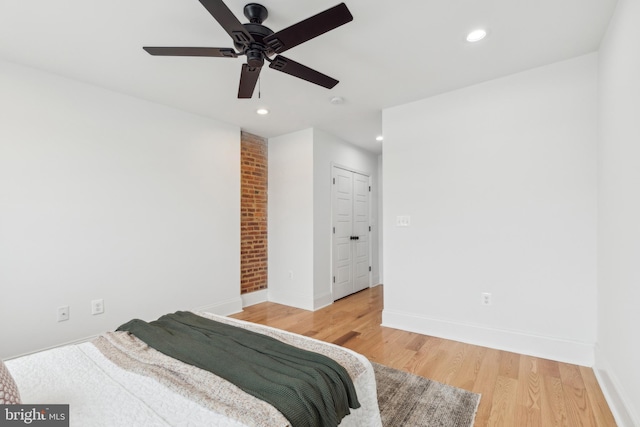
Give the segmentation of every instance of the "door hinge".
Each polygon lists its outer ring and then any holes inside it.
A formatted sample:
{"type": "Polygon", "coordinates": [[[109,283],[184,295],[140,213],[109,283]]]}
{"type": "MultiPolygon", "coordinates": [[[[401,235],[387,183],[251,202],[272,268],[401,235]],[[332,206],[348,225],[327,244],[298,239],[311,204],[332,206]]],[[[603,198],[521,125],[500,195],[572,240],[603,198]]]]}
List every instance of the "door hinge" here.
{"type": "Polygon", "coordinates": [[[336,281],[336,279],[334,275],[333,277],[333,283],[337,282],[336,281]]]}
{"type": "Polygon", "coordinates": [[[334,226],[333,229],[333,234],[335,234],[336,230],[334,226]]]}
{"type": "Polygon", "coordinates": [[[369,232],[373,231],[372,230],[371,226],[369,226],[369,232]]]}
{"type": "Polygon", "coordinates": [[[334,176],[333,180],[333,184],[335,184],[336,183],[335,178],[334,176]]]}
{"type": "Polygon", "coordinates": [[[369,188],[369,192],[371,192],[371,186],[367,187],[369,188]]]}
{"type": "Polygon", "coordinates": [[[371,272],[372,271],[372,267],[370,265],[369,267],[369,271],[371,272]]]}

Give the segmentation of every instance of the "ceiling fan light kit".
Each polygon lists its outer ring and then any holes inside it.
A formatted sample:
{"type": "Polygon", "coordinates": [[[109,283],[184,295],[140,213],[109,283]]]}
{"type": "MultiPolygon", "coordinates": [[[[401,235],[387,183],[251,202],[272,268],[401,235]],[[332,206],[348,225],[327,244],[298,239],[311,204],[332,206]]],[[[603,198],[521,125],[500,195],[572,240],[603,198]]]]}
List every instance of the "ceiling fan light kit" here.
{"type": "Polygon", "coordinates": [[[261,23],[268,18],[268,11],[264,6],[257,3],[250,3],[244,6],[244,15],[250,22],[242,24],[230,10],[222,0],[198,0],[232,38],[235,48],[199,47],[142,47],[150,54],[156,56],[192,56],[234,58],[246,55],[246,62],[242,66],[238,94],[238,98],[251,98],[265,61],[270,62],[268,67],[329,89],[333,88],[339,81],[333,78],[283,56],[279,54],[296,46],[354,20],[345,3],[341,3],[337,5],[275,33],[261,23]]]}

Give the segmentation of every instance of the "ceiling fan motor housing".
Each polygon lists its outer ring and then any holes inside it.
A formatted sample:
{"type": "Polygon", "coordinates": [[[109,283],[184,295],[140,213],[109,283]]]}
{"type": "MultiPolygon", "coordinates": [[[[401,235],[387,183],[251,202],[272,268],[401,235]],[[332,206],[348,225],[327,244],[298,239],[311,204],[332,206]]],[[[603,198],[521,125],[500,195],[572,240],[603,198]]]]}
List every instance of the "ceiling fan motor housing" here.
{"type": "Polygon", "coordinates": [[[265,26],[257,23],[246,23],[241,25],[243,25],[247,31],[253,38],[254,42],[248,44],[234,43],[237,50],[247,55],[248,59],[250,50],[256,50],[263,51],[268,56],[273,55],[274,51],[262,41],[264,38],[274,33],[272,30],[265,26]]]}

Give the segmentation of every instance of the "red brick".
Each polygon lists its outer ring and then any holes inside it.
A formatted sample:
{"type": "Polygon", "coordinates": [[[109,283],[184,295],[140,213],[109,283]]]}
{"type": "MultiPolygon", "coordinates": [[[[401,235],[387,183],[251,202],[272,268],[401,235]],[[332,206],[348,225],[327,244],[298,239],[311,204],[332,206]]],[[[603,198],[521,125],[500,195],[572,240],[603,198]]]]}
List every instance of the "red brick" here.
{"type": "Polygon", "coordinates": [[[242,131],[241,138],[241,294],[252,292],[268,288],[267,277],[267,192],[268,186],[267,177],[268,161],[267,156],[268,148],[266,139],[242,131]]]}

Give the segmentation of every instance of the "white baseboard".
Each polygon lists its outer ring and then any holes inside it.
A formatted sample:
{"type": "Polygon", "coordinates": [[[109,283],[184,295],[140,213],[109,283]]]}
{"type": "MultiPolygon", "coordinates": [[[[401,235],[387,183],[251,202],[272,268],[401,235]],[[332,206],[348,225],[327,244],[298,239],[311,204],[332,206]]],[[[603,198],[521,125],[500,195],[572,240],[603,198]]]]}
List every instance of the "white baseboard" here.
{"type": "MultiPolygon", "coordinates": [[[[308,305],[300,300],[302,299],[292,298],[290,295],[280,299],[277,294],[269,293],[271,292],[267,289],[244,294],[241,295],[242,303],[242,307],[246,307],[260,303],[270,301],[285,305],[306,309],[309,309],[308,305]]],[[[326,294],[314,297],[313,306],[313,310],[317,310],[332,304],[333,301],[331,292],[326,294]]]]}
{"type": "Polygon", "coordinates": [[[253,292],[244,294],[241,295],[242,303],[242,308],[254,305],[260,303],[268,301],[268,290],[266,289],[253,292]]]}
{"type": "Polygon", "coordinates": [[[200,306],[193,309],[192,311],[208,312],[211,313],[224,316],[241,312],[242,310],[242,300],[239,296],[227,300],[212,304],[200,306]]]}
{"type": "Polygon", "coordinates": [[[287,291],[277,291],[270,288],[268,290],[268,301],[301,309],[312,311],[314,310],[314,306],[313,296],[306,293],[287,291]]]}
{"type": "Polygon", "coordinates": [[[616,422],[619,427],[635,427],[640,426],[640,416],[635,413],[630,401],[624,394],[618,378],[603,354],[601,350],[597,344],[595,349],[596,361],[594,371],[596,377],[614,417],[616,422]]]}
{"type": "Polygon", "coordinates": [[[383,310],[382,319],[382,326],[390,327],[461,342],[539,357],[574,364],[591,367],[594,363],[594,345],[587,343],[525,333],[520,331],[505,330],[490,328],[479,325],[454,322],[446,320],[429,318],[424,316],[388,310],[383,310]]]}
{"type": "Polygon", "coordinates": [[[10,356],[4,359],[4,361],[15,359],[26,356],[45,351],[50,350],[61,347],[72,345],[82,344],[82,343],[91,341],[100,335],[92,335],[87,337],[86,337],[64,342],[59,344],[54,345],[19,354],[14,356],[10,356]]]}
{"type": "Polygon", "coordinates": [[[328,293],[314,297],[314,310],[318,310],[322,308],[326,307],[332,304],[333,302],[333,297],[331,292],[328,293]]]}

